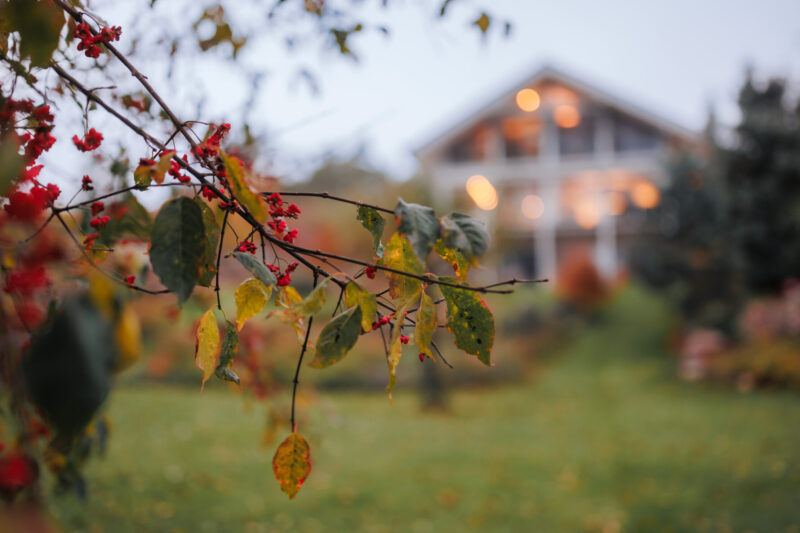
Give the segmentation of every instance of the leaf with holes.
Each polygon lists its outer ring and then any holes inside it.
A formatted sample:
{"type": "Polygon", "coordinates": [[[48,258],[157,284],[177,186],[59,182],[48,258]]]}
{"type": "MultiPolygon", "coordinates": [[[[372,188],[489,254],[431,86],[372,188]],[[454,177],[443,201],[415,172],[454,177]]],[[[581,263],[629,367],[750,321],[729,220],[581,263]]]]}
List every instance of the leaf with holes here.
{"type": "Polygon", "coordinates": [[[414,340],[420,351],[432,359],[434,358],[429,347],[437,327],[437,317],[436,306],[432,298],[423,291],[421,295],[420,303],[416,315],[416,324],[414,332],[414,340]]]}
{"type": "MultiPolygon", "coordinates": [[[[386,246],[385,254],[380,264],[386,267],[419,275],[424,273],[422,265],[407,239],[398,233],[394,233],[386,246]]],[[[421,280],[387,271],[386,275],[389,279],[390,296],[396,300],[405,300],[416,297],[422,287],[421,280]]]]}
{"type": "MultiPolygon", "coordinates": [[[[494,339],[495,330],[493,316],[483,300],[473,291],[440,285],[441,291],[445,299],[447,307],[447,327],[455,336],[456,345],[466,353],[478,356],[479,360],[485,364],[490,365],[490,354],[494,339]]],[[[452,283],[457,283],[457,279],[444,277],[440,280],[452,283]]]]}
{"type": "Polygon", "coordinates": [[[213,212],[207,204],[198,198],[195,200],[202,212],[205,238],[205,254],[198,282],[201,286],[208,287],[211,285],[216,273],[216,268],[217,248],[220,236],[220,229],[213,212]]]}
{"type": "Polygon", "coordinates": [[[241,330],[246,321],[261,312],[265,306],[272,290],[272,288],[265,285],[259,280],[255,278],[249,278],[238,286],[235,292],[235,299],[237,310],[237,314],[236,325],[238,330],[241,330]]]}
{"type": "Polygon", "coordinates": [[[211,307],[202,317],[199,324],[196,335],[195,364],[203,373],[202,377],[201,390],[202,391],[205,383],[214,373],[217,366],[220,344],[219,330],[216,318],[211,307]]]}
{"type": "Polygon", "coordinates": [[[263,199],[252,191],[245,181],[244,169],[239,159],[233,156],[229,156],[220,150],[219,155],[223,162],[228,175],[228,180],[234,197],[242,206],[246,207],[255,220],[261,224],[266,224],[268,213],[267,207],[263,199]]]}
{"type": "Polygon", "coordinates": [[[371,331],[372,321],[377,311],[377,300],[376,296],[354,282],[349,282],[345,288],[345,307],[360,306],[362,315],[362,331],[371,331]]]}
{"type": "Polygon", "coordinates": [[[384,255],[384,247],[381,241],[385,226],[385,221],[378,211],[374,208],[362,205],[358,207],[357,218],[361,223],[363,227],[371,233],[373,238],[373,250],[376,256],[380,258],[384,255]]]}
{"type": "Polygon", "coordinates": [[[205,260],[206,241],[202,211],[194,201],[186,197],[181,197],[170,201],[163,206],[156,217],[151,238],[150,259],[153,269],[166,287],[177,295],[179,305],[183,304],[191,294],[199,279],[201,268],[205,260]]]}
{"type": "Polygon", "coordinates": [[[432,208],[413,203],[409,204],[404,202],[402,198],[399,198],[395,211],[398,227],[398,232],[405,235],[419,259],[424,262],[440,233],[440,223],[432,208]]]}
{"type": "Polygon", "coordinates": [[[239,339],[237,327],[229,321],[226,321],[226,327],[218,362],[214,372],[216,377],[224,381],[228,381],[240,384],[239,376],[231,369],[235,357],[238,351],[239,339]]]}
{"type": "Polygon", "coordinates": [[[441,240],[446,247],[457,251],[463,255],[469,262],[485,254],[489,244],[490,236],[483,222],[464,214],[458,213],[452,213],[441,218],[441,240]]]}
{"type": "Polygon", "coordinates": [[[315,368],[325,368],[343,359],[356,343],[361,332],[361,324],[362,314],[360,306],[353,306],[337,316],[326,325],[320,333],[316,343],[314,358],[309,365],[315,368]]]}
{"type": "Polygon", "coordinates": [[[267,286],[273,286],[277,284],[277,280],[272,272],[259,260],[250,254],[241,252],[234,252],[233,255],[240,263],[258,279],[267,286]]]}
{"type": "Polygon", "coordinates": [[[283,441],[276,451],[272,464],[275,477],[279,483],[282,491],[289,495],[290,499],[294,498],[307,478],[311,470],[310,448],[306,440],[294,431],[288,438],[283,441]]]}

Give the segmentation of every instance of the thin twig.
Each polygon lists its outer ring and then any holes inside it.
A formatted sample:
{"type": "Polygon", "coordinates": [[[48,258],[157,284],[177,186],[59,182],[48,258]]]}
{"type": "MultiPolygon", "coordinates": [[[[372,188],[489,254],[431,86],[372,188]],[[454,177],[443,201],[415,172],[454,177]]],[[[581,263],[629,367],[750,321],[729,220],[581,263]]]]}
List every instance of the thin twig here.
{"type": "MultiPolygon", "coordinates": [[[[296,395],[299,382],[299,375],[301,368],[304,355],[307,349],[311,328],[313,321],[313,316],[309,316],[304,340],[299,358],[297,364],[293,380],[293,385],[291,405],[291,410],[290,423],[293,432],[296,431],[295,407],[296,405],[296,395]]],[[[318,275],[314,275],[313,287],[316,288],[318,280],[318,275]]]]}
{"type": "MultiPolygon", "coordinates": [[[[330,194],[327,192],[300,192],[280,191],[278,194],[289,197],[314,197],[333,200],[354,205],[367,207],[390,214],[394,214],[394,210],[371,204],[350,199],[343,197],[330,194]]],[[[262,192],[261,195],[266,197],[274,193],[272,192],[262,192]]]]}

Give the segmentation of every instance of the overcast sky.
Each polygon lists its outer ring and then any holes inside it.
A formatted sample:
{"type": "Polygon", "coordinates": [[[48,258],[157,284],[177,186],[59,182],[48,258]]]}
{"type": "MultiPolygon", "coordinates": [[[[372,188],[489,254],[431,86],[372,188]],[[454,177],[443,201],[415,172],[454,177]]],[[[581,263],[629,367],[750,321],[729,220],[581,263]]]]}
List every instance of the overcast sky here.
{"type": "MultiPolygon", "coordinates": [[[[683,0],[635,2],[628,0],[583,1],[493,0],[487,4],[496,20],[513,19],[514,30],[508,39],[498,30],[485,40],[463,22],[476,12],[478,2],[454,2],[453,14],[442,24],[426,10],[404,4],[379,16],[391,26],[392,37],[366,36],[355,42],[361,59],[358,63],[316,52],[300,58],[312,65],[323,91],[315,96],[301,84],[288,83],[279,76],[266,85],[258,106],[270,131],[277,132],[271,139],[278,151],[302,157],[330,150],[344,155],[366,141],[370,161],[399,177],[408,177],[416,168],[411,150],[532,73],[543,64],[549,64],[691,128],[702,128],[712,102],[724,123],[736,120],[735,97],[747,64],[754,65],[757,76],[782,75],[800,81],[800,3],[796,0],[735,1],[731,0],[683,0]]],[[[271,62],[272,70],[280,69],[280,63],[271,62]]]]}

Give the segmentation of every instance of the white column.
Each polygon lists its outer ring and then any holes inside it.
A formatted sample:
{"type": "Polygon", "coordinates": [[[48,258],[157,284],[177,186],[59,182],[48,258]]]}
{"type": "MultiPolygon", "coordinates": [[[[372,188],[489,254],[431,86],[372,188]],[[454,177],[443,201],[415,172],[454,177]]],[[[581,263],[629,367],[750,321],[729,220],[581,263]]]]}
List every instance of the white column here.
{"type": "Polygon", "coordinates": [[[558,172],[559,156],[558,128],[550,118],[548,109],[542,113],[542,135],[539,154],[541,174],[539,178],[541,197],[544,203],[544,212],[534,232],[534,250],[536,255],[537,271],[537,277],[546,278],[553,282],[549,286],[554,287],[558,265],[556,233],[560,215],[560,181],[558,172]]]}
{"type": "MultiPolygon", "coordinates": [[[[616,217],[610,214],[610,198],[606,193],[610,186],[608,175],[604,174],[603,182],[597,189],[596,205],[602,210],[603,214],[596,230],[594,261],[601,274],[607,277],[612,277],[617,274],[618,264],[616,217]]],[[[613,167],[615,155],[612,118],[606,110],[598,110],[595,128],[595,148],[599,171],[605,173],[613,167]]]]}

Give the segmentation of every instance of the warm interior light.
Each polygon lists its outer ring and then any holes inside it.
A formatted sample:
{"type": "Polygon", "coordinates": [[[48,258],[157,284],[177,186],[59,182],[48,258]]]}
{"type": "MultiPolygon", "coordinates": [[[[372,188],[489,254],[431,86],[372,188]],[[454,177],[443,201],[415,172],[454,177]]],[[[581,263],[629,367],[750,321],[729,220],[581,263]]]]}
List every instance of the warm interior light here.
{"type": "Polygon", "coordinates": [[[554,110],[554,120],[559,127],[564,128],[573,128],[580,124],[581,118],[580,112],[578,110],[575,106],[568,104],[563,104],[557,106],[554,110]]]}
{"type": "Polygon", "coordinates": [[[474,175],[468,179],[466,186],[466,190],[468,194],[479,208],[483,210],[492,210],[498,205],[498,197],[496,189],[486,177],[481,175],[474,175]]]}
{"type": "Polygon", "coordinates": [[[521,110],[528,112],[532,112],[539,108],[540,104],[540,97],[538,92],[530,88],[526,88],[519,91],[516,96],[516,103],[521,110]]]}
{"type": "Polygon", "coordinates": [[[596,201],[591,196],[586,196],[576,201],[574,208],[574,218],[576,222],[581,228],[588,229],[592,229],[597,226],[601,218],[601,214],[596,201]]]}
{"type": "Polygon", "coordinates": [[[627,199],[624,193],[617,191],[612,191],[607,193],[606,202],[607,213],[614,216],[622,215],[627,210],[627,199]]]}
{"type": "Polygon", "coordinates": [[[534,194],[531,194],[524,197],[521,204],[521,208],[523,215],[527,218],[534,220],[540,218],[544,211],[544,203],[540,197],[534,194]]]}
{"type": "Polygon", "coordinates": [[[638,207],[644,209],[650,209],[656,207],[660,202],[660,192],[657,187],[648,181],[643,180],[636,183],[633,187],[630,194],[634,204],[638,207]]]}

